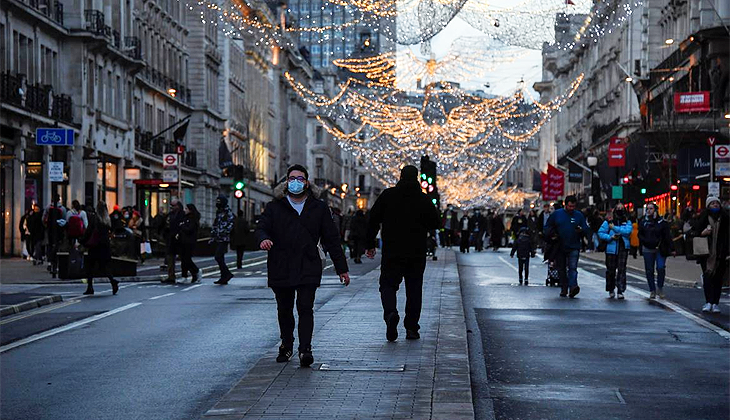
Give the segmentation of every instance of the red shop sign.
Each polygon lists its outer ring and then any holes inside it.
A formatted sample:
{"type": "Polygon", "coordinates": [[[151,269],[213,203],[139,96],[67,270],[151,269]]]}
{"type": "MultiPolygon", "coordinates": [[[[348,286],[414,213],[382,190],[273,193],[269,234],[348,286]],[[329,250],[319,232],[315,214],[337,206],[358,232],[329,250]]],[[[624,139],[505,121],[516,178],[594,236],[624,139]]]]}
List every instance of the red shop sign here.
{"type": "Polygon", "coordinates": [[[626,159],[626,146],[623,138],[615,137],[611,137],[608,150],[608,157],[609,167],[624,167],[626,159]]]}
{"type": "Polygon", "coordinates": [[[675,112],[679,113],[698,112],[705,112],[710,111],[710,91],[699,91],[697,92],[674,93],[674,104],[675,112]]]}

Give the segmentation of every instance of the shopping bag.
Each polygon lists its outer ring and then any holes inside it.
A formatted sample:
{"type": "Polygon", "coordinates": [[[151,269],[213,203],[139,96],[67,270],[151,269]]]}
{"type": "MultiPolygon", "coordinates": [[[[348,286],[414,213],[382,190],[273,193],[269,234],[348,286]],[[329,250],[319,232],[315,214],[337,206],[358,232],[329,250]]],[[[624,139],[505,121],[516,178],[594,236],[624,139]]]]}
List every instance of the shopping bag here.
{"type": "Polygon", "coordinates": [[[693,256],[698,257],[708,256],[710,252],[709,251],[709,243],[707,237],[694,237],[692,241],[693,245],[693,256]]]}
{"type": "Polygon", "coordinates": [[[25,260],[26,259],[30,256],[28,252],[25,240],[24,240],[22,241],[21,242],[22,256],[25,260]]]}
{"type": "Polygon", "coordinates": [[[140,253],[143,254],[151,254],[152,252],[151,248],[151,244],[148,242],[144,242],[140,244],[140,253]]]}

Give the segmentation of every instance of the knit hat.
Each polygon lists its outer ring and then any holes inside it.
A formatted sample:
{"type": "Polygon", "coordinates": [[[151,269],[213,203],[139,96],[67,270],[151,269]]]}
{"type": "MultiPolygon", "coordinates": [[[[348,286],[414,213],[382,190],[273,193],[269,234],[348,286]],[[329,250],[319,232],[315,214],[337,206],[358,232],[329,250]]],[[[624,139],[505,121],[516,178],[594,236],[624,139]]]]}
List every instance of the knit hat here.
{"type": "Polygon", "coordinates": [[[712,196],[708,196],[706,200],[706,207],[709,207],[711,203],[716,202],[720,203],[720,199],[718,197],[712,196]]]}

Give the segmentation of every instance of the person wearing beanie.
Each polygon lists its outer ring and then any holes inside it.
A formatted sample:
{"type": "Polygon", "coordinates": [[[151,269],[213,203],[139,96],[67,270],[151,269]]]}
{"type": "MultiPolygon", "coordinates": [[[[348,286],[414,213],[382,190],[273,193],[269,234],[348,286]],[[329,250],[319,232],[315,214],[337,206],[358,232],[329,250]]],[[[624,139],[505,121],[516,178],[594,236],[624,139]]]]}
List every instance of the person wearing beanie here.
{"type": "Polygon", "coordinates": [[[211,232],[211,243],[216,243],[215,260],[219,266],[221,278],[213,283],[220,285],[226,285],[233,276],[225,261],[225,255],[228,250],[228,245],[230,241],[230,235],[234,225],[235,218],[228,204],[228,200],[226,196],[222,194],[216,199],[216,214],[211,232]]]}
{"type": "Polygon", "coordinates": [[[727,211],[722,208],[719,198],[709,195],[706,200],[706,207],[693,228],[695,236],[707,238],[709,252],[707,256],[702,257],[705,268],[703,274],[703,286],[706,302],[702,308],[702,312],[721,313],[721,309],[719,305],[723,282],[728,274],[728,270],[730,251],[730,216],[727,211]]]}
{"type": "Polygon", "coordinates": [[[386,337],[388,341],[395,341],[398,336],[398,323],[400,319],[397,309],[397,292],[401,282],[405,277],[406,299],[406,312],[404,322],[407,339],[420,339],[418,322],[420,318],[422,302],[423,274],[425,270],[428,232],[440,228],[440,214],[437,208],[421,190],[418,180],[418,169],[414,166],[408,165],[402,168],[399,181],[396,186],[383,191],[374,204],[370,212],[366,240],[367,256],[372,259],[375,255],[376,234],[381,230],[383,258],[381,262],[380,289],[384,320],[386,324],[386,337]]]}

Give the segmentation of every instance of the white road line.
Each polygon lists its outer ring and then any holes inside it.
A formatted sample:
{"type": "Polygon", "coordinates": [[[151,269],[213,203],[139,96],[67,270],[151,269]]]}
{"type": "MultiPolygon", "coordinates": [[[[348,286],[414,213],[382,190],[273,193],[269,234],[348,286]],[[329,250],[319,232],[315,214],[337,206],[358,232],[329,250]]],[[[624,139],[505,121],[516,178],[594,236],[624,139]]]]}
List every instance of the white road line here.
{"type": "Polygon", "coordinates": [[[41,333],[23,339],[4,346],[0,347],[0,353],[2,353],[24,345],[79,327],[99,320],[126,310],[133,308],[142,304],[141,302],[137,302],[120,307],[76,322],[41,333]]]}
{"type": "MultiPolygon", "coordinates": [[[[664,306],[706,328],[711,330],[727,340],[730,340],[730,332],[723,329],[688,311],[676,304],[666,300],[657,299],[653,302],[664,306]]],[[[649,298],[649,293],[641,289],[634,286],[628,285],[626,289],[647,299],[649,298]]],[[[597,281],[605,281],[605,279],[582,268],[577,269],[584,275],[593,278],[597,281]]]]}
{"type": "Polygon", "coordinates": [[[499,259],[502,261],[514,270],[519,273],[519,271],[517,267],[512,264],[507,260],[504,257],[500,256],[499,255],[499,259]]]}
{"type": "Polygon", "coordinates": [[[192,286],[191,286],[181,290],[183,292],[191,290],[202,286],[202,284],[197,284],[192,286]]]}
{"type": "Polygon", "coordinates": [[[154,300],[166,297],[171,296],[177,293],[168,293],[166,294],[165,294],[149,298],[149,300],[154,300]]]}

